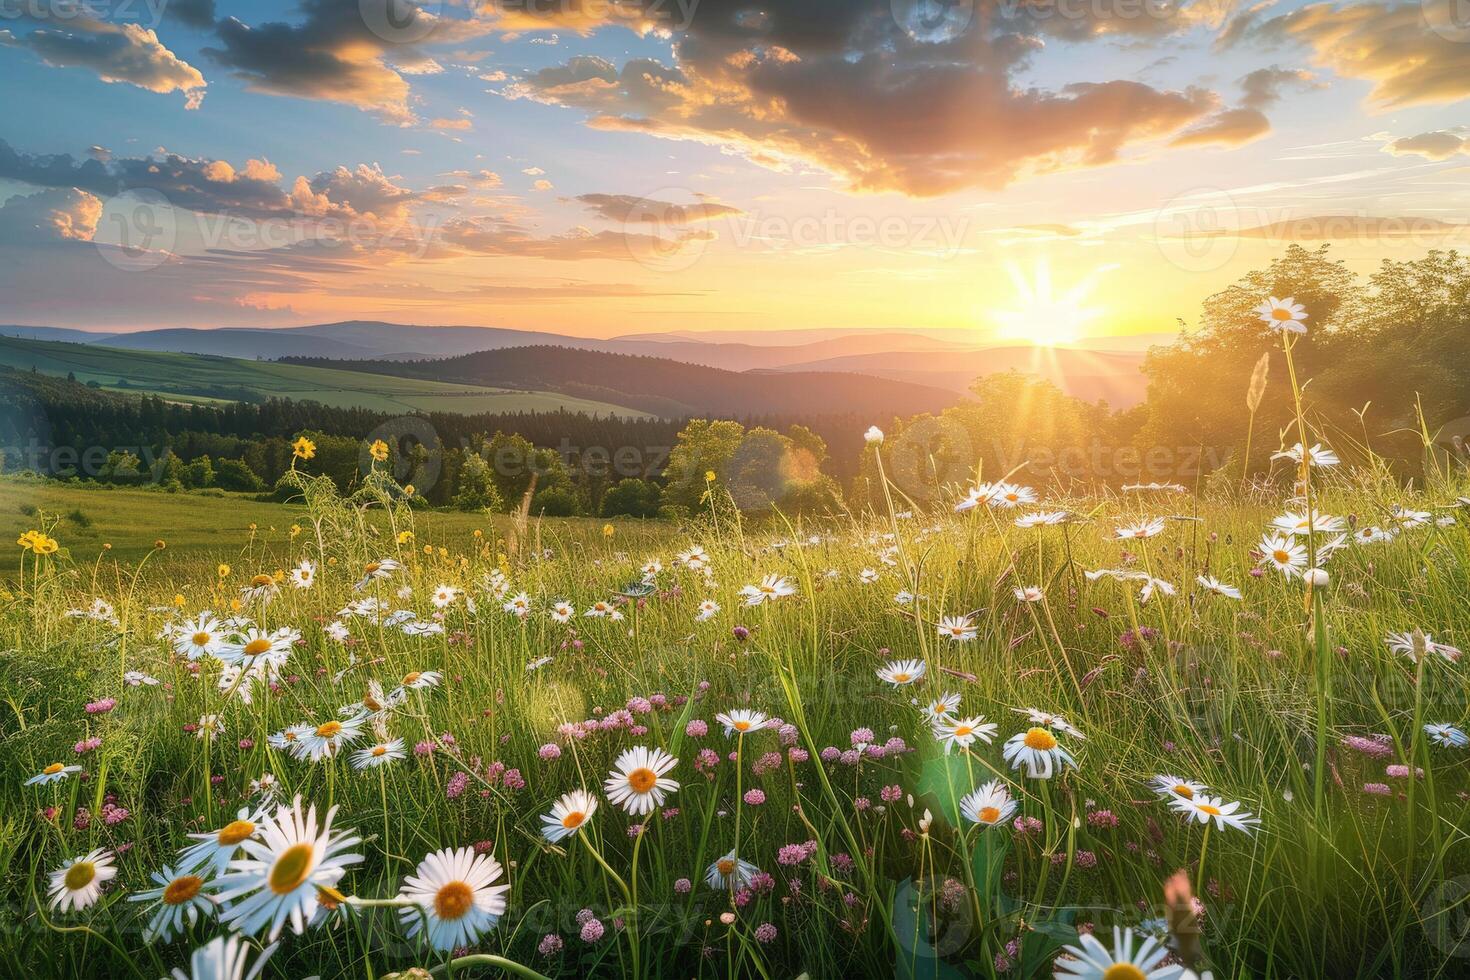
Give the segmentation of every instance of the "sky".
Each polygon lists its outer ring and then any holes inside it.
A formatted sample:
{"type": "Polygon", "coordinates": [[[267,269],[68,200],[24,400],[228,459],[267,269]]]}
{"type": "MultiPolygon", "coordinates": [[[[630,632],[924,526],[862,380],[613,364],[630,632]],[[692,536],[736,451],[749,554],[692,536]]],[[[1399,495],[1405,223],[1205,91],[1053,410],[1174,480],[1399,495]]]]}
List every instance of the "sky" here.
{"type": "Polygon", "coordinates": [[[732,0],[301,0],[0,0],[0,323],[109,329],[294,325],[351,319],[508,327],[602,337],[663,331],[942,330],[986,340],[1056,343],[1168,332],[1197,319],[1202,300],[1296,243],[1324,244],[1360,273],[1437,248],[1466,248],[1470,158],[1470,2],[1446,0],[1410,4],[1123,0],[771,0],[760,6],[732,0]]]}

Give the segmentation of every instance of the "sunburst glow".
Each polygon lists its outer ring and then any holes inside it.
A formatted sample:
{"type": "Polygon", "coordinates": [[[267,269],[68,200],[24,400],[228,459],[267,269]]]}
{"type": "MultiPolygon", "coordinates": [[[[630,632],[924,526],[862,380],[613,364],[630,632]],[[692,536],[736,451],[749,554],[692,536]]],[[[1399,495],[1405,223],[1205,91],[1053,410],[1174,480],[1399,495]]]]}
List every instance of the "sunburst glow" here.
{"type": "Polygon", "coordinates": [[[1007,263],[1007,270],[1015,289],[1016,305],[1013,309],[995,310],[990,314],[998,326],[998,339],[1026,342],[1040,347],[1053,347],[1076,343],[1088,336],[1087,326],[1102,314],[1102,308],[1087,305],[1087,301],[1102,273],[1111,267],[1100,267],[1060,294],[1054,291],[1049,261],[1044,258],[1037,261],[1030,276],[1016,263],[1007,263]]]}

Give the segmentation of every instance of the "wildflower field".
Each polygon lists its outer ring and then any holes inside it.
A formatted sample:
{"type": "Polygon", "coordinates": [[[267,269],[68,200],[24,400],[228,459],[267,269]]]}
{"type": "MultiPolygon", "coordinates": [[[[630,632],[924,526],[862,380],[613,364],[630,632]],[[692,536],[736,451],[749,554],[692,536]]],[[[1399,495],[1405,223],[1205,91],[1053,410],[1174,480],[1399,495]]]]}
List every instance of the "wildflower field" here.
{"type": "Polygon", "coordinates": [[[71,547],[53,516],[26,518],[0,614],[0,882],[7,912],[0,957],[6,975],[184,977],[582,976],[937,977],[1463,977],[1470,945],[1462,942],[1470,874],[1467,685],[1457,644],[1470,626],[1466,492],[1458,469],[1407,489],[1364,451],[1349,463],[1301,428],[1271,490],[1146,485],[1070,498],[1002,480],[945,489],[925,508],[891,491],[883,511],[812,523],[743,522],[712,483],[708,512],[681,525],[535,523],[477,531],[413,511],[392,481],[375,472],[352,497],[303,476],[300,508],[215,553],[170,554],[163,514],[156,546],[130,558],[71,547]]]}

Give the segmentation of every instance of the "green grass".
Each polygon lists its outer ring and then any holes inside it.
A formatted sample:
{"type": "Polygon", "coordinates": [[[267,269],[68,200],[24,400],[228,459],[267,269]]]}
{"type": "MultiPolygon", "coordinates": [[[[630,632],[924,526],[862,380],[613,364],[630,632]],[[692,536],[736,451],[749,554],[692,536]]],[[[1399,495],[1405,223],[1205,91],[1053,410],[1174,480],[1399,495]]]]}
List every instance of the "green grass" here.
{"type": "MultiPolygon", "coordinates": [[[[23,564],[15,549],[0,622],[0,888],[12,927],[0,934],[6,975],[160,977],[221,929],[213,920],[167,942],[144,939],[145,910],[128,900],[197,833],[219,829],[252,800],[251,782],[266,773],[364,839],[338,890],[359,900],[390,900],[429,851],[480,844],[505,865],[506,915],[471,947],[554,976],[1046,977],[1079,928],[1147,927],[1166,914],[1163,883],[1178,869],[1197,887],[1203,915],[1178,929],[1217,977],[1451,977],[1463,975],[1461,886],[1470,870],[1470,751],[1429,744],[1421,724],[1466,722],[1467,666],[1434,657],[1417,666],[1384,645],[1386,633],[1418,628],[1459,646],[1470,636],[1470,532],[1464,523],[1404,531],[1395,541],[1340,550],[1314,606],[1327,635],[1329,696],[1319,700],[1318,660],[1298,578],[1249,574],[1273,501],[1130,495],[1047,500],[1087,519],[1059,527],[1017,529],[1011,511],[880,516],[802,528],[738,521],[728,512],[687,525],[548,521],[516,533],[501,520],[474,536],[471,517],[348,505],[318,485],[308,509],[126,491],[39,490],[45,515],[22,515],[10,484],[0,509],[12,531],[43,521],[68,553],[23,564]],[[219,666],[177,657],[157,635],[173,617],[235,604],[266,626],[300,630],[275,694],[257,687],[249,704],[218,689],[219,666]],[[385,719],[387,735],[440,746],[373,773],[356,772],[346,755],[312,764],[269,747],[269,736],[292,724],[322,725],[379,680],[390,692],[409,671],[441,670],[444,684],[408,695],[385,719]],[[600,788],[619,751],[640,744],[669,750],[679,784],[634,843],[635,821],[606,799],[579,836],[548,845],[539,818],[562,792],[600,788]],[[1027,729],[1026,706],[1062,714],[1087,736],[1056,735],[1078,763],[1051,780],[1028,779],[1003,761],[1001,743],[1027,729]],[[1253,834],[1188,825],[1146,786],[1160,772],[1198,780],[1261,819],[1253,834]],[[347,647],[321,631],[347,603],[368,594],[428,619],[437,585],[466,590],[445,612],[443,635],[417,638],[352,617],[347,647]],[[62,914],[44,902],[49,872],[94,847],[126,850],[99,906],[62,914]],[[993,742],[945,755],[916,706],[948,690],[998,728],[993,742]],[[739,903],[702,883],[706,867],[733,848],[774,880],[739,903]],[[998,778],[1020,805],[1005,825],[983,830],[959,817],[956,796],[998,778]],[[241,596],[250,579],[308,558],[321,566],[311,590],[284,589],[268,606],[241,596]],[[654,556],[663,562],[653,591],[619,623],[580,614],[626,586],[654,556]],[[1143,569],[1179,588],[1141,604],[1137,582],[1087,581],[1085,569],[1143,569]],[[748,706],[790,726],[727,740],[714,715],[748,706]],[[535,604],[525,621],[502,611],[487,578],[496,567],[535,604]],[[787,577],[797,594],[748,609],[737,590],[770,574],[787,577]],[[897,689],[874,676],[893,657],[924,661],[924,681],[897,689]],[[79,763],[88,776],[38,788],[22,782],[54,760],[79,763]],[[1119,543],[1112,529],[1153,515],[1170,517],[1158,537],[1119,543]],[[972,612],[978,636],[966,644],[940,639],[937,619],[972,612]],[[897,740],[882,757],[821,762],[823,749],[897,740]],[[168,550],[98,554],[98,540],[166,538],[168,550]],[[101,597],[116,606],[119,626],[64,615],[101,597]],[[363,564],[390,555],[404,568],[359,591],[363,564]],[[560,724],[604,719],[628,706],[629,721],[568,738],[560,724]],[[1194,586],[1203,571],[1243,589],[1239,603],[1194,586]],[[708,551],[711,578],[674,560],[692,542],[708,551]],[[206,713],[223,718],[224,735],[207,743],[188,731],[206,713]],[[812,853],[795,866],[778,862],[780,848],[812,841],[812,853]],[[582,908],[606,927],[598,943],[580,939],[582,908]],[[167,686],[125,687],[124,670],[145,670],[167,686]],[[1319,705],[1328,769],[1316,800],[1319,705]],[[1044,602],[1018,603],[1014,587],[1042,585],[1044,602]],[[82,507],[91,525],[50,519],[67,507],[82,507]],[[129,814],[113,826],[100,819],[106,798],[129,814]],[[579,610],[567,625],[548,614],[557,599],[579,610]],[[723,607],[706,623],[694,619],[703,598],[723,607]],[[1420,780],[1388,774],[1395,764],[1424,769],[1420,780]],[[505,784],[497,765],[517,769],[527,785],[505,784]],[[103,696],[118,700],[105,715],[83,708],[103,696]],[[536,949],[548,933],[563,943],[551,957],[536,949]],[[102,745],[79,756],[72,745],[92,736],[102,745]],[[1382,735],[1376,755],[1352,747],[1382,735]]],[[[449,959],[408,938],[393,909],[365,905],[282,941],[265,976],[380,976],[449,959]]],[[[1438,508],[1464,492],[1463,481],[1422,497],[1363,474],[1340,473],[1315,488],[1320,511],[1386,523],[1394,504],[1438,508]]],[[[489,963],[460,958],[456,975],[498,976],[489,963]]]]}
{"type": "Polygon", "coordinates": [[[642,418],[646,413],[602,402],[545,392],[504,389],[384,376],[309,366],[191,354],[127,350],[98,346],[0,337],[0,365],[58,376],[74,375],[81,383],[94,383],[106,390],[156,394],[181,402],[222,402],[242,400],[245,395],[315,401],[333,407],[356,407],[385,412],[448,412],[466,414],[564,410],[642,418]]]}

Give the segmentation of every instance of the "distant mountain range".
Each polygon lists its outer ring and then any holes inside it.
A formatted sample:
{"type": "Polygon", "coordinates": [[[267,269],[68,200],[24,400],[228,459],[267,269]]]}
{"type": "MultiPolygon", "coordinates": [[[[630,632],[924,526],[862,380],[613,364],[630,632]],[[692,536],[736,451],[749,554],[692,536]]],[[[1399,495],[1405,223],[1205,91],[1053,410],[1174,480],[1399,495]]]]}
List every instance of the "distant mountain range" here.
{"type": "MultiPolygon", "coordinates": [[[[1015,368],[1047,378],[1071,395],[1090,401],[1104,399],[1115,408],[1130,407],[1144,398],[1144,379],[1138,370],[1147,342],[1166,343],[1174,338],[1167,335],[1097,339],[1090,348],[1044,348],[978,345],[965,331],[844,331],[836,329],[646,333],[602,340],[536,331],[472,326],[414,326],[371,321],[348,321],[300,327],[264,328],[172,328],[120,334],[38,326],[0,326],[0,336],[89,344],[132,350],[189,353],[264,360],[291,358],[397,362],[458,357],[487,351],[546,347],[664,359],[731,372],[849,373],[963,394],[976,377],[1015,368]]],[[[495,385],[514,384],[497,371],[495,385]]]]}
{"type": "Polygon", "coordinates": [[[881,419],[943,410],[961,400],[958,393],[928,385],[843,372],[775,371],[737,372],[660,358],[543,345],[486,351],[445,359],[409,361],[368,360],[354,361],[291,358],[288,363],[414,379],[499,388],[523,388],[625,406],[662,417],[704,417],[807,416],[848,413],[881,419]]]}

